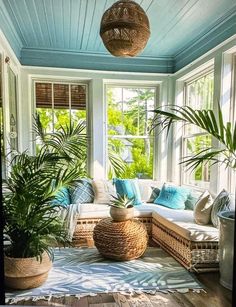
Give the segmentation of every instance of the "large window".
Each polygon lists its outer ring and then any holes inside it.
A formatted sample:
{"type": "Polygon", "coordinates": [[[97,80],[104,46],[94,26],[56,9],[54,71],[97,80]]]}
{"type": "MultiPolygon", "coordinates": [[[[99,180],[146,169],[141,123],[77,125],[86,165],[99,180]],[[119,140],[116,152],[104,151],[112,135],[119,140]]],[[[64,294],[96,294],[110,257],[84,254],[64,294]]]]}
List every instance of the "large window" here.
{"type": "MultiPolygon", "coordinates": [[[[135,87],[117,86],[109,85],[106,90],[107,106],[107,119],[108,149],[108,160],[110,154],[115,152],[126,163],[125,171],[119,176],[125,178],[153,178],[153,157],[154,151],[153,132],[150,131],[151,124],[153,116],[153,112],[149,112],[154,109],[155,104],[156,90],[154,87],[135,87]]],[[[113,174],[108,170],[108,177],[112,177],[113,174]]]]}
{"type": "MultiPolygon", "coordinates": [[[[197,78],[185,83],[185,104],[195,109],[213,109],[213,97],[214,75],[212,71],[208,71],[197,78]]],[[[183,156],[192,156],[207,147],[211,146],[212,139],[209,135],[197,127],[193,125],[187,125],[184,127],[183,144],[183,156]]],[[[209,187],[210,179],[210,167],[209,162],[205,164],[200,166],[193,171],[189,171],[186,169],[184,169],[183,174],[183,182],[184,184],[200,186],[201,187],[209,187]]]]}

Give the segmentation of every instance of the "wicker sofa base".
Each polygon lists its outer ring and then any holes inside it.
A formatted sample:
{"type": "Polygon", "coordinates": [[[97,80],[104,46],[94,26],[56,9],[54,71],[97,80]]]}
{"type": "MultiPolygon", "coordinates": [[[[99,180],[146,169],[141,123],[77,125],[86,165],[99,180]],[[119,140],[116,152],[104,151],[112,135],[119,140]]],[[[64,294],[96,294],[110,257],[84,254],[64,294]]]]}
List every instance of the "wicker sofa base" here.
{"type": "Polygon", "coordinates": [[[164,225],[157,221],[153,217],[152,226],[152,239],[171,255],[185,267],[190,271],[195,272],[206,272],[215,271],[219,270],[219,264],[218,241],[190,241],[164,226],[164,225]]]}
{"type": "MultiPolygon", "coordinates": [[[[188,270],[194,272],[207,272],[219,270],[219,264],[218,241],[190,241],[169,229],[154,218],[150,217],[138,217],[137,219],[145,224],[149,238],[150,238],[170,254],[188,270]]],[[[93,230],[95,226],[102,218],[92,219],[86,218],[88,219],[78,219],[72,242],[73,246],[80,246],[82,240],[86,240],[90,245],[93,241],[93,230]]]]}

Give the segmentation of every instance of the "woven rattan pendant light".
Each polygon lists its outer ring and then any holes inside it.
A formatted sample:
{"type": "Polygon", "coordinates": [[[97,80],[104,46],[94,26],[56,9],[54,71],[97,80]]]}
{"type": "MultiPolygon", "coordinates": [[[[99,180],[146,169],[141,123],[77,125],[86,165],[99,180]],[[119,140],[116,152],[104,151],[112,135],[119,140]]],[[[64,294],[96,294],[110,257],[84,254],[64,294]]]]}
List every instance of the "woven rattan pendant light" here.
{"type": "Polygon", "coordinates": [[[149,20],[147,16],[141,6],[134,1],[130,0],[120,0],[115,3],[108,9],[104,13],[101,21],[100,34],[104,44],[108,51],[113,55],[119,57],[131,57],[135,56],[141,52],[145,47],[150,36],[149,20]]]}

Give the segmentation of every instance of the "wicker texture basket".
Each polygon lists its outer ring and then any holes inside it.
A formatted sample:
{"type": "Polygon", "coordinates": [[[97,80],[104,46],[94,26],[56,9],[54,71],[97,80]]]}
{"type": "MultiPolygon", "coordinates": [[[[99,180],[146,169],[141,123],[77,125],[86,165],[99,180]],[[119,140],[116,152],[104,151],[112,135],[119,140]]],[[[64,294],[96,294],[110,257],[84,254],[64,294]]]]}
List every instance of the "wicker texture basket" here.
{"type": "Polygon", "coordinates": [[[136,55],[142,51],[146,45],[148,40],[150,36],[149,21],[147,16],[142,8],[136,2],[129,0],[120,0],[113,4],[103,15],[101,22],[100,34],[104,44],[108,51],[115,56],[122,57],[132,57],[136,55]]]}
{"type": "Polygon", "coordinates": [[[26,289],[35,288],[39,286],[45,282],[48,276],[48,273],[52,266],[52,262],[45,251],[42,256],[42,262],[36,259],[36,257],[32,258],[11,258],[5,256],[4,260],[5,282],[5,286],[14,289],[26,289]]]}
{"type": "Polygon", "coordinates": [[[93,237],[95,245],[100,253],[105,257],[121,261],[130,260],[138,258],[144,253],[147,247],[148,240],[148,236],[146,228],[144,224],[136,220],[130,220],[122,222],[114,222],[111,218],[107,218],[102,220],[95,226],[94,230],[93,237]]]}

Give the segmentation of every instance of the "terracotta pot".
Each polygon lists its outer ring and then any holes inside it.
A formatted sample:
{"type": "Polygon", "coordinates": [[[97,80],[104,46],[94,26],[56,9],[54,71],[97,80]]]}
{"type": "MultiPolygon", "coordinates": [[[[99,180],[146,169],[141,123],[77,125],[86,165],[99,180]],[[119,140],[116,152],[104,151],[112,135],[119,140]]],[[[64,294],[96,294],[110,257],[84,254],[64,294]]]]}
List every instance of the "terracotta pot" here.
{"type": "Polygon", "coordinates": [[[133,207],[129,208],[123,208],[111,207],[110,210],[110,215],[114,221],[118,221],[119,222],[128,220],[133,218],[134,214],[134,209],[133,207]]]}
{"type": "Polygon", "coordinates": [[[14,289],[26,289],[35,288],[39,286],[45,282],[48,276],[48,273],[52,266],[52,262],[45,251],[42,256],[42,261],[36,259],[36,257],[30,258],[13,258],[5,256],[4,260],[5,282],[5,286],[14,289]]]}

